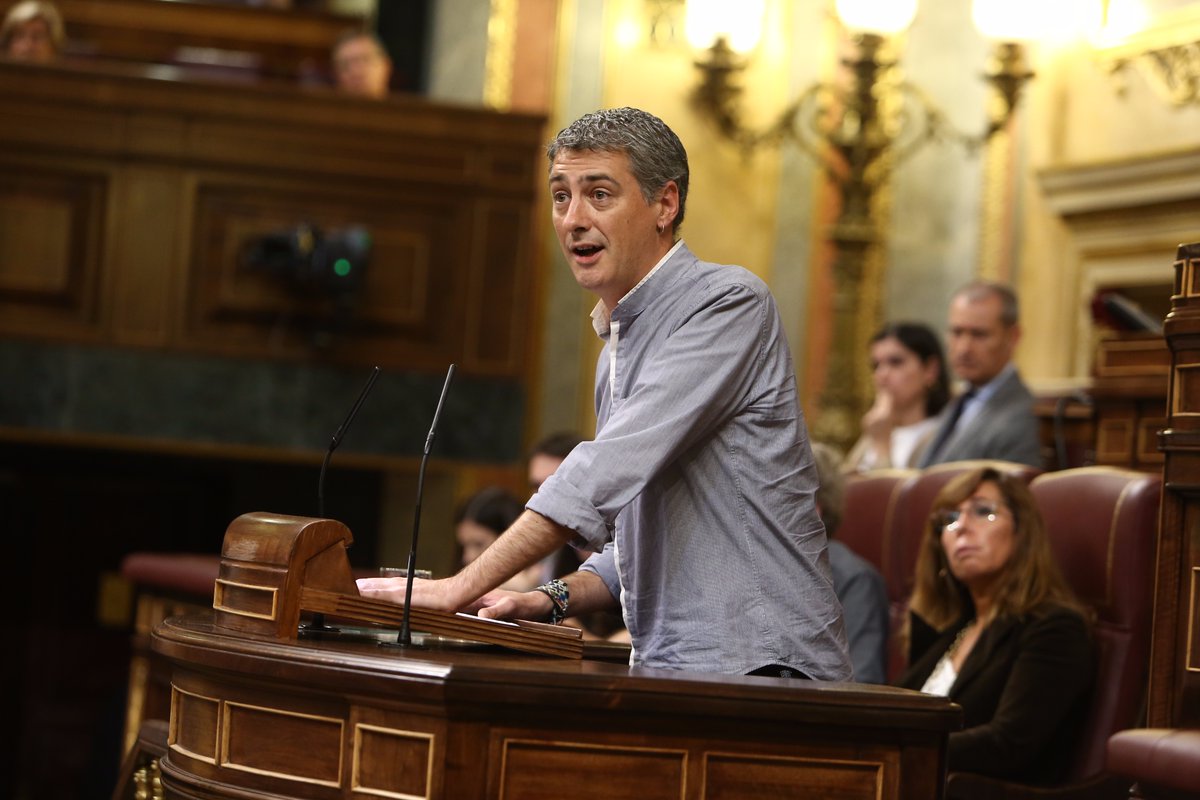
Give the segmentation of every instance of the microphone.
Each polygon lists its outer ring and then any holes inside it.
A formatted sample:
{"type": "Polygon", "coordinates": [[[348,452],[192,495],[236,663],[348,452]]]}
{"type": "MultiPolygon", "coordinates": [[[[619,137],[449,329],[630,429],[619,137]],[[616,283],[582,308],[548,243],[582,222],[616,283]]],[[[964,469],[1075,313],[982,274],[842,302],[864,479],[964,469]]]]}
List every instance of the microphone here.
{"type": "Polygon", "coordinates": [[[407,564],[405,600],[400,631],[396,645],[403,647],[411,646],[410,612],[415,573],[415,566],[425,473],[440,416],[455,370],[455,364],[450,364],[426,440],[419,468],[411,546],[407,564]]]}
{"type": "Polygon", "coordinates": [[[340,444],[342,439],[373,387],[381,372],[380,367],[374,366],[361,392],[346,418],[334,433],[320,469],[317,492],[318,504],[318,516],[324,518],[324,487],[326,471],[334,451],[340,444]]]}
{"type": "MultiPolygon", "coordinates": [[[[375,366],[372,370],[356,401],[345,419],[332,436],[329,447],[325,455],[319,472],[317,493],[318,517],[325,518],[324,488],[326,472],[332,456],[380,375],[380,367],[375,366]]],[[[325,625],[324,614],[316,612],[310,624],[302,626],[305,633],[332,632],[339,630],[325,625]]]]}

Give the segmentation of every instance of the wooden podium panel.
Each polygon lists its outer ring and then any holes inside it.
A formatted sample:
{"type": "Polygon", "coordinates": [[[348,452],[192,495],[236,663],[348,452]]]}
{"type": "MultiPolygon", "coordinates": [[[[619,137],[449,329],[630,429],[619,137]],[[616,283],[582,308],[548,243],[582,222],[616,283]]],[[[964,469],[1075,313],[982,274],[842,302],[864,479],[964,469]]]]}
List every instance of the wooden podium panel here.
{"type": "Polygon", "coordinates": [[[289,641],[217,628],[208,614],[168,620],[155,631],[152,647],[173,664],[169,751],[160,764],[167,797],[208,798],[549,798],[799,798],[926,799],[942,797],[947,734],[961,725],[960,709],[948,700],[890,687],[687,673],[631,667],[613,663],[522,655],[483,645],[448,644],[406,649],[382,647],[369,635],[289,641]]]}

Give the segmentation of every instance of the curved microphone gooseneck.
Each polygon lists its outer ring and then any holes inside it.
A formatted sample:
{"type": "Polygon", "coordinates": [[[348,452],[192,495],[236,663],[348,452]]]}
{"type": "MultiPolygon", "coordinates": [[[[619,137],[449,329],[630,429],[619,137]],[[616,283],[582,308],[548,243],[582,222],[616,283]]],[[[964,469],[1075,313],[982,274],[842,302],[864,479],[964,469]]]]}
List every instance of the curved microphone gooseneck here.
{"type": "Polygon", "coordinates": [[[401,626],[397,642],[398,646],[406,647],[411,645],[410,612],[415,573],[415,567],[422,502],[424,480],[427,463],[435,436],[439,418],[455,371],[455,364],[450,364],[426,440],[419,468],[411,547],[408,558],[405,600],[401,626]]]}

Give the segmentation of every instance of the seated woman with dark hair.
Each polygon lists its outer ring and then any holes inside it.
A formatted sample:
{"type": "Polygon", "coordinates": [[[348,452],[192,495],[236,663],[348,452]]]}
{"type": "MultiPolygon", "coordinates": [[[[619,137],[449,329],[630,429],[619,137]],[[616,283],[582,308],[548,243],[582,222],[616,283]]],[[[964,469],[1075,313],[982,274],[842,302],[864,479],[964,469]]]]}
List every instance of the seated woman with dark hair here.
{"type": "Polygon", "coordinates": [[[941,344],[936,334],[924,324],[911,322],[893,322],[883,326],[871,339],[869,353],[876,394],[873,405],[863,416],[861,437],[846,457],[846,471],[861,471],[891,467],[915,467],[938,425],[940,413],[950,398],[949,378],[941,344]]]}
{"type": "Polygon", "coordinates": [[[1044,524],[1029,489],[1020,479],[986,467],[954,479],[938,496],[916,567],[916,582],[910,604],[910,667],[898,682],[901,686],[950,697],[964,709],[964,730],[950,734],[948,768],[1031,784],[1051,784],[1061,777],[1078,739],[1095,666],[1087,610],[1072,594],[1054,561],[1044,524]]]}

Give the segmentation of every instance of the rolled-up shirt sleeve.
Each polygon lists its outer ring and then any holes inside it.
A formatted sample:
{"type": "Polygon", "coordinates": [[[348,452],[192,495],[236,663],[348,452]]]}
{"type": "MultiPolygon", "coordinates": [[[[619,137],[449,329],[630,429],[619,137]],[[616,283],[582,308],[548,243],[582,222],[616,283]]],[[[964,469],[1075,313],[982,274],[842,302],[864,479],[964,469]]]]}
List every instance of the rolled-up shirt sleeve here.
{"type": "Polygon", "coordinates": [[[603,581],[613,598],[619,600],[621,595],[621,587],[615,561],[614,544],[610,542],[604,546],[604,550],[589,557],[579,568],[579,572],[590,572],[596,575],[603,581]]]}

